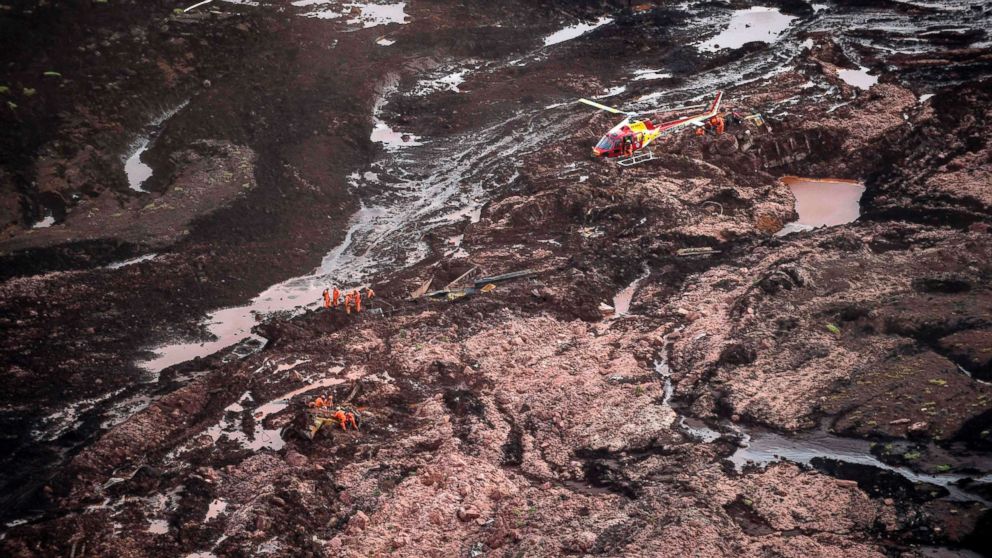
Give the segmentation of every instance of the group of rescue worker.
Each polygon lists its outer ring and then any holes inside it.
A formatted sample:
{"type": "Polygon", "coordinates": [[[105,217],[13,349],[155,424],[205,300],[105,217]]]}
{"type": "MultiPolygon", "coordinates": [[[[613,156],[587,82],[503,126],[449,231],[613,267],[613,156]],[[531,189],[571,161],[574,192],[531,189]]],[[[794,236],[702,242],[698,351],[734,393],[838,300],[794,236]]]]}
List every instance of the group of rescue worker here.
{"type": "Polygon", "coordinates": [[[696,128],[695,135],[702,136],[709,133],[716,135],[722,135],[725,131],[728,123],[735,126],[741,125],[744,122],[736,112],[728,113],[725,109],[721,109],[721,111],[709,119],[706,126],[696,128]]]}
{"type": "Polygon", "coordinates": [[[339,406],[335,407],[333,399],[326,394],[321,394],[315,398],[315,400],[306,404],[309,408],[321,411],[325,410],[330,413],[330,418],[338,422],[343,430],[347,431],[349,424],[355,430],[359,429],[357,422],[355,413],[339,406]]]}
{"type": "Polygon", "coordinates": [[[366,304],[370,303],[375,296],[374,290],[370,287],[364,287],[364,294],[361,289],[355,289],[345,294],[342,301],[341,292],[336,286],[332,290],[325,288],[322,294],[324,308],[329,309],[336,308],[343,304],[344,310],[347,314],[351,314],[352,308],[359,313],[362,311],[363,301],[363,297],[366,304]]]}

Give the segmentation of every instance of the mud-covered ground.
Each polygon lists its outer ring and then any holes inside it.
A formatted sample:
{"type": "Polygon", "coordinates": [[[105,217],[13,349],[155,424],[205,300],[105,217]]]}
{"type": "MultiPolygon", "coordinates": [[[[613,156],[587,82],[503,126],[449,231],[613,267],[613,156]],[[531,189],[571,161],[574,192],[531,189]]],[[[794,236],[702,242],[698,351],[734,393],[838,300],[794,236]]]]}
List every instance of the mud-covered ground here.
{"type": "Polygon", "coordinates": [[[992,175],[990,9],[980,2],[688,3],[512,2],[214,2],[182,14],[183,4],[17,2],[0,10],[0,263],[2,554],[16,556],[563,556],[969,556],[992,554],[992,175]],[[731,108],[765,115],[767,126],[736,126],[724,137],[683,135],[655,147],[656,160],[629,169],[589,157],[590,146],[619,118],[573,102],[583,96],[634,111],[710,98],[720,88],[731,108]],[[865,186],[856,222],[776,236],[801,216],[784,176],[855,180],[865,186]],[[306,402],[323,391],[359,410],[360,432],[324,429],[313,442],[298,435],[306,402]],[[408,300],[429,279],[433,289],[526,268],[536,273],[463,298],[408,300]],[[320,290],[334,285],[377,289],[372,311],[355,316],[317,308],[320,290]]]}

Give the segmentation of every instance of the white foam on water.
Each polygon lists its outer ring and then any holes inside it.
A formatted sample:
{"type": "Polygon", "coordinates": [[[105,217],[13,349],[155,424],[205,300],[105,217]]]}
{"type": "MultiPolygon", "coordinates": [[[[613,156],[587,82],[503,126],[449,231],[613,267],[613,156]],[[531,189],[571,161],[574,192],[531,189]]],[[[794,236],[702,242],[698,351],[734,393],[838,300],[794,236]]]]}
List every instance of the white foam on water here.
{"type": "Polygon", "coordinates": [[[111,263],[104,267],[108,269],[118,269],[146,261],[152,260],[158,257],[158,254],[154,253],[148,254],[133,258],[119,261],[111,263]]]}
{"type": "Polygon", "coordinates": [[[769,43],[775,42],[782,33],[789,28],[796,17],[783,14],[776,8],[757,6],[748,9],[735,11],[731,16],[729,26],[714,37],[698,45],[698,50],[711,52],[726,48],[736,49],[749,42],[759,41],[769,43]]]}
{"type": "Polygon", "coordinates": [[[867,90],[877,83],[879,78],[869,74],[868,68],[860,67],[857,69],[842,69],[838,70],[838,77],[849,85],[863,90],[867,90]]]}
{"type": "Polygon", "coordinates": [[[550,46],[574,39],[612,22],[614,18],[604,16],[592,23],[580,23],[566,27],[544,38],[544,46],[550,46]]]}

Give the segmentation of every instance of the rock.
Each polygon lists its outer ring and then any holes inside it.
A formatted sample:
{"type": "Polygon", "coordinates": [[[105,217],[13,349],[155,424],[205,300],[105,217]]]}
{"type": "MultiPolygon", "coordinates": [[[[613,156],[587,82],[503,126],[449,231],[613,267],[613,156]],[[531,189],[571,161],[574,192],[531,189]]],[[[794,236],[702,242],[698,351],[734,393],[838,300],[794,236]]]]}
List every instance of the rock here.
{"type": "Polygon", "coordinates": [[[284,458],[285,462],[289,465],[293,467],[298,467],[306,465],[308,463],[308,459],[301,454],[293,450],[289,450],[286,454],[284,458]]]}
{"type": "Polygon", "coordinates": [[[594,545],[596,541],[596,535],[589,531],[583,531],[578,534],[572,542],[572,549],[582,552],[588,552],[594,545]]]}
{"type": "Polygon", "coordinates": [[[894,499],[890,498],[885,498],[883,501],[884,505],[889,506],[895,505],[894,504],[894,499]]]}
{"type": "Polygon", "coordinates": [[[474,520],[480,517],[481,513],[475,506],[464,506],[459,508],[457,512],[457,516],[461,521],[466,522],[474,520]]]}
{"type": "Polygon", "coordinates": [[[929,428],[929,424],[925,421],[920,421],[914,423],[908,427],[907,432],[910,434],[921,434],[926,432],[929,428]]]}
{"type": "Polygon", "coordinates": [[[369,520],[368,516],[362,511],[357,511],[351,518],[348,523],[348,529],[361,530],[365,529],[368,524],[369,520]]]}
{"type": "Polygon", "coordinates": [[[334,536],[328,543],[328,547],[332,550],[339,550],[343,544],[342,540],[340,536],[334,536]]]}

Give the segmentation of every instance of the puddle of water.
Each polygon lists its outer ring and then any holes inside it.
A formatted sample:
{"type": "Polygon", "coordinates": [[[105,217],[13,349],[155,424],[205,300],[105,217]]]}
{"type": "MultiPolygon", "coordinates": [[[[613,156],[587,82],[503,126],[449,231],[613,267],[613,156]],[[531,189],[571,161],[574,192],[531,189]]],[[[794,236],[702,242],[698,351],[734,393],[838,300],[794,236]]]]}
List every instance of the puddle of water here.
{"type": "Polygon", "coordinates": [[[376,40],[376,44],[380,45],[381,46],[389,46],[393,45],[397,41],[383,37],[376,40]]]}
{"type": "Polygon", "coordinates": [[[217,517],[226,510],[227,504],[225,500],[217,498],[213,500],[209,505],[204,521],[208,522],[217,517]]]}
{"type": "Polygon", "coordinates": [[[922,104],[926,102],[933,97],[934,97],[934,94],[930,93],[932,94],[924,94],[919,97],[919,103],[922,104]]]}
{"type": "Polygon", "coordinates": [[[659,70],[651,69],[643,69],[634,71],[634,81],[645,80],[653,80],[664,79],[672,77],[672,74],[668,73],[664,73],[659,70]]]}
{"type": "Polygon", "coordinates": [[[544,46],[550,46],[571,40],[590,32],[595,29],[612,22],[612,18],[604,16],[592,23],[581,23],[570,26],[556,32],[550,35],[544,39],[544,46]]]}
{"type": "Polygon", "coordinates": [[[146,192],[142,187],[143,183],[152,176],[153,172],[150,166],[141,161],[141,156],[147,149],[150,143],[148,139],[142,139],[137,145],[134,151],[125,161],[125,172],[127,176],[130,188],[137,192],[146,192]]]}
{"type": "Polygon", "coordinates": [[[187,105],[189,101],[184,101],[175,107],[165,111],[151,121],[146,127],[148,134],[140,139],[132,145],[130,154],[124,161],[124,169],[128,179],[129,187],[136,192],[147,192],[142,187],[143,183],[154,174],[150,166],[141,161],[141,156],[150,146],[160,128],[164,122],[175,115],[187,105]]]}
{"type": "Polygon", "coordinates": [[[616,294],[613,299],[614,316],[621,316],[628,313],[633,297],[640,283],[646,279],[650,274],[650,270],[645,266],[643,274],[635,279],[626,287],[616,294]]]}
{"type": "Polygon", "coordinates": [[[151,520],[147,532],[158,535],[164,534],[168,533],[169,529],[168,521],[164,520],[151,520]]]}
{"type": "Polygon", "coordinates": [[[725,48],[736,49],[749,42],[759,41],[769,43],[774,42],[791,24],[797,18],[782,13],[776,8],[758,6],[747,9],[735,11],[731,16],[730,23],[727,28],[714,37],[702,43],[697,47],[701,51],[715,51],[725,48]]]}
{"type": "Polygon", "coordinates": [[[782,182],[789,186],[796,198],[796,210],[800,218],[795,222],[787,224],[776,236],[784,236],[793,232],[809,230],[823,226],[835,226],[856,220],[860,214],[860,200],[865,188],[860,184],[852,181],[822,180],[794,177],[783,177],[782,182]]]}
{"type": "Polygon", "coordinates": [[[864,67],[854,70],[850,69],[842,69],[838,70],[838,77],[849,85],[864,90],[868,90],[878,82],[878,76],[870,75],[868,69],[864,67]]]}
{"type": "Polygon", "coordinates": [[[120,268],[155,259],[159,255],[155,253],[151,253],[149,254],[129,259],[111,263],[104,267],[108,269],[120,269],[120,268]]]}
{"type": "Polygon", "coordinates": [[[53,215],[49,214],[43,218],[32,225],[31,229],[36,229],[47,228],[55,224],[55,219],[53,215]]]}

